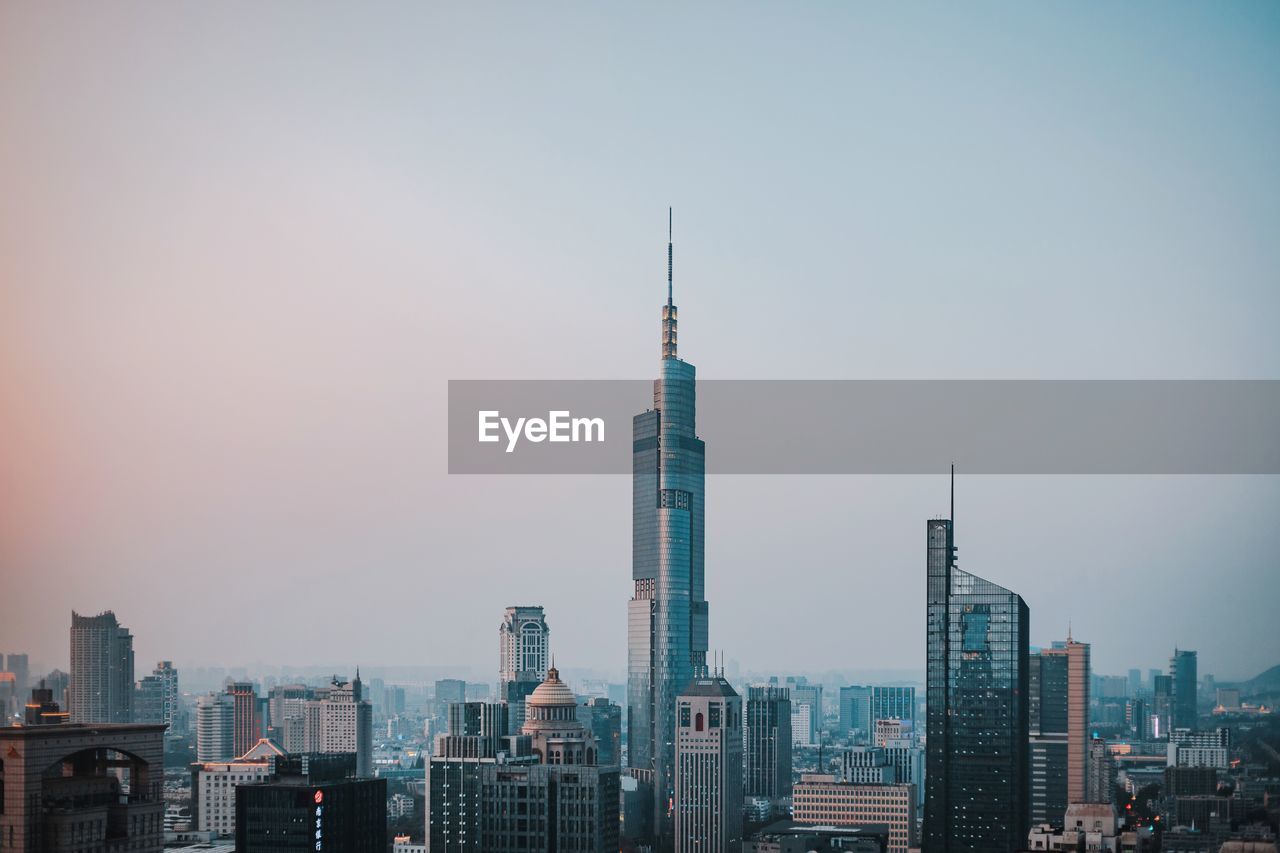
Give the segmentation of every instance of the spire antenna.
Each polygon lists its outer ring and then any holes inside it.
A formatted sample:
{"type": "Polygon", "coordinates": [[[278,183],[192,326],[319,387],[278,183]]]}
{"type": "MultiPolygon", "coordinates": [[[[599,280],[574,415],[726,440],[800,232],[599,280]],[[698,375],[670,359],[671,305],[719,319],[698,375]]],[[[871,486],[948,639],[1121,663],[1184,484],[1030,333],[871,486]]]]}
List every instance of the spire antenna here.
{"type": "Polygon", "coordinates": [[[950,519],[954,530],[955,485],[955,466],[953,462],[950,467],[950,519]]]}
{"type": "Polygon", "coordinates": [[[668,213],[668,300],[662,310],[662,356],[663,360],[677,358],[677,313],[673,300],[673,209],[669,206],[668,213]]]}
{"type": "Polygon", "coordinates": [[[673,208],[669,206],[669,228],[668,251],[668,307],[673,306],[673,208]]]}

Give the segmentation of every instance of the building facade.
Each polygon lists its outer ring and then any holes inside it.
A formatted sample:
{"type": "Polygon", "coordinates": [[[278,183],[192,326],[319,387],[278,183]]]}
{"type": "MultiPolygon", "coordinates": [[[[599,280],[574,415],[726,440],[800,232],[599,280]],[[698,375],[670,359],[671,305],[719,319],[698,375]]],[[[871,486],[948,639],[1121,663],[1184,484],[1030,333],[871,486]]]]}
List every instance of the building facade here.
{"type": "Polygon", "coordinates": [[[792,746],[790,692],[787,688],[770,686],[750,686],[747,691],[744,716],[745,744],[743,789],[745,797],[762,797],[776,802],[790,795],[792,783],[792,746]]]}
{"type": "Polygon", "coordinates": [[[1172,689],[1169,727],[1171,731],[1179,728],[1196,729],[1198,722],[1197,699],[1198,682],[1197,669],[1197,652],[1193,651],[1175,649],[1170,661],[1169,674],[1172,689]]]}
{"type": "Polygon", "coordinates": [[[743,773],[743,736],[741,699],[722,676],[694,678],[677,699],[674,839],[677,853],[726,853],[740,851],[742,841],[743,773]]]}
{"type": "MultiPolygon", "coordinates": [[[[522,735],[501,737],[496,744],[484,733],[470,735],[452,730],[437,743],[437,753],[429,762],[427,780],[427,847],[433,853],[487,853],[491,851],[586,851],[619,849],[619,767],[599,764],[600,747],[593,735],[578,721],[576,699],[552,666],[545,681],[528,698],[522,735]],[[446,743],[455,754],[442,753],[446,743]]],[[[451,715],[450,722],[466,725],[465,715],[451,715]]]]}
{"type": "Polygon", "coordinates": [[[235,846],[236,853],[300,853],[304,851],[323,851],[327,853],[387,853],[386,817],[387,807],[386,780],[356,778],[354,755],[305,755],[276,759],[272,777],[266,782],[241,784],[236,787],[235,846]]]}
{"type": "Polygon", "coordinates": [[[196,831],[212,833],[220,837],[235,837],[236,789],[239,785],[270,781],[273,774],[275,760],[285,757],[285,752],[270,740],[262,739],[241,756],[230,762],[197,763],[192,765],[192,826],[196,831]]]}
{"type": "Polygon", "coordinates": [[[160,725],[103,723],[90,725],[67,723],[46,689],[25,726],[0,727],[0,849],[22,853],[46,853],[50,851],[128,850],[137,853],[160,853],[163,847],[164,727],[160,725]],[[30,723],[33,718],[49,724],[30,723]]]}
{"type": "Polygon", "coordinates": [[[838,781],[834,776],[823,774],[803,774],[793,789],[793,819],[798,823],[827,824],[836,826],[885,825],[889,827],[889,853],[905,853],[916,844],[916,795],[912,784],[857,784],[838,781]]]}
{"type": "Polygon", "coordinates": [[[113,612],[107,611],[96,616],[81,616],[73,611],[70,635],[70,652],[71,668],[68,692],[68,709],[72,722],[88,724],[101,723],[128,723],[133,721],[133,701],[135,689],[133,639],[129,631],[120,625],[113,612]]]}
{"type": "Polygon", "coordinates": [[[196,705],[196,736],[197,760],[202,763],[225,762],[235,758],[235,702],[233,697],[225,693],[211,693],[198,697],[196,705]]]}
{"type": "Polygon", "coordinates": [[[988,853],[1017,850],[1026,842],[1028,829],[1029,740],[1029,610],[1019,595],[957,568],[952,521],[946,518],[927,521],[927,687],[926,788],[923,847],[925,852],[982,851],[988,853]]]}
{"type": "Polygon", "coordinates": [[[628,605],[628,754],[632,774],[647,781],[653,792],[654,831],[669,846],[673,827],[675,726],[676,698],[696,673],[704,670],[708,645],[708,609],[704,587],[705,445],[696,433],[695,367],[677,357],[677,309],[673,302],[671,282],[672,248],[668,241],[668,301],[663,307],[660,375],[654,384],[653,407],[633,419],[633,595],[628,605]]]}
{"type": "Polygon", "coordinates": [[[549,629],[542,606],[514,606],[507,608],[499,628],[499,698],[510,706],[508,734],[518,734],[524,723],[524,700],[544,680],[549,664],[549,629]]]}

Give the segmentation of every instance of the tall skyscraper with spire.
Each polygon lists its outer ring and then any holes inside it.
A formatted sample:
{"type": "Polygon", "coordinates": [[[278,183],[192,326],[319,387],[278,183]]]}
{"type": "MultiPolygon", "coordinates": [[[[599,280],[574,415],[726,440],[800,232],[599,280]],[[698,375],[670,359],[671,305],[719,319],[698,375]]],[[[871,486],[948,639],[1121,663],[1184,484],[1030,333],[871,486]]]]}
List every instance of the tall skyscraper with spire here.
{"type": "Polygon", "coordinates": [[[953,853],[960,851],[1007,853],[1022,849],[1027,842],[1029,778],[1029,611],[1021,596],[957,567],[954,540],[954,472],[952,468],[951,518],[927,521],[927,719],[924,838],[924,853],[953,853]]]}
{"type": "Polygon", "coordinates": [[[695,674],[705,668],[708,645],[708,610],[704,588],[704,497],[705,445],[695,432],[695,367],[677,356],[677,310],[673,300],[671,213],[669,209],[668,272],[668,299],[662,310],[660,377],[654,383],[654,406],[633,419],[633,596],[628,606],[628,695],[629,715],[628,754],[633,774],[651,787],[653,802],[653,830],[663,849],[670,849],[673,827],[675,783],[674,768],[676,699],[695,674]]]}

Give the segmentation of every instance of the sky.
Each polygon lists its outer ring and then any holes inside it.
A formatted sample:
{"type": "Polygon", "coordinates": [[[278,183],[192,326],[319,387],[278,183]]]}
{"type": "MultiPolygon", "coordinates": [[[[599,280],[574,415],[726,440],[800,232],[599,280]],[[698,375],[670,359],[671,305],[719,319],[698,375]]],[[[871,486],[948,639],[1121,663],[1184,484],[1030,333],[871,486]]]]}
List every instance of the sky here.
{"type": "MultiPolygon", "coordinates": [[[[444,425],[448,379],[643,379],[657,375],[668,205],[675,207],[675,287],[682,353],[706,379],[1272,379],[1280,375],[1280,7],[1273,3],[992,4],[9,3],[0,15],[0,651],[29,651],[38,667],[67,667],[70,613],[113,609],[134,634],[140,673],[161,657],[182,665],[465,665],[496,678],[498,622],[506,605],[544,604],[559,664],[623,676],[630,577],[630,483],[626,477],[448,476],[444,425]]],[[[1033,645],[1073,636],[1092,645],[1095,672],[1165,666],[1175,645],[1200,651],[1200,672],[1244,679],[1280,662],[1280,566],[1274,535],[1278,477],[966,477],[959,459],[957,534],[961,567],[1021,593],[1030,607],[1033,645]]],[[[712,645],[752,672],[924,668],[924,519],[946,513],[947,481],[939,477],[712,477],[707,484],[707,589],[712,645]]]]}

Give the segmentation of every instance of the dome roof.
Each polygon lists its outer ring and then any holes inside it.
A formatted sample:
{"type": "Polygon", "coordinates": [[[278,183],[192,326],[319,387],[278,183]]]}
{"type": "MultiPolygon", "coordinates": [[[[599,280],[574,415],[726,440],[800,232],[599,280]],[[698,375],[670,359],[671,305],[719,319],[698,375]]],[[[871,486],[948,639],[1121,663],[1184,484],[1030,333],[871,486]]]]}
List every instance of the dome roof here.
{"type": "Polygon", "coordinates": [[[576,706],[575,696],[568,686],[560,680],[558,671],[553,665],[548,671],[546,680],[536,688],[526,700],[526,706],[545,707],[568,706],[576,706]]]}

